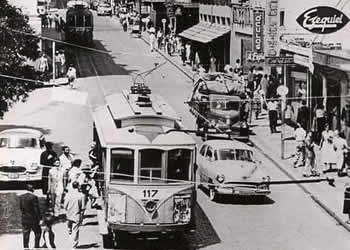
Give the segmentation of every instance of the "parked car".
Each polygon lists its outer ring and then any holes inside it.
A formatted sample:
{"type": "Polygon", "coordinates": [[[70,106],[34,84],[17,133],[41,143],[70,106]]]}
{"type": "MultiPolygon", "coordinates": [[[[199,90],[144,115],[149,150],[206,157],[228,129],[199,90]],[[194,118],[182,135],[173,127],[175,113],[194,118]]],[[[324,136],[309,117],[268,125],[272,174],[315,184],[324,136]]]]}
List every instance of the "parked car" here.
{"type": "Polygon", "coordinates": [[[201,145],[197,160],[201,183],[209,189],[209,196],[211,200],[215,200],[222,194],[244,196],[265,196],[270,194],[269,184],[260,182],[268,182],[270,178],[263,173],[260,168],[260,162],[255,159],[254,157],[252,148],[241,142],[233,140],[208,140],[201,145]]]}
{"type": "Polygon", "coordinates": [[[6,182],[10,181],[21,182],[41,181],[42,175],[42,168],[40,165],[40,156],[43,151],[41,147],[43,144],[43,135],[41,131],[33,129],[21,128],[17,128],[15,129],[8,129],[0,132],[0,182],[6,182]]]}
{"type": "Polygon", "coordinates": [[[110,4],[104,3],[100,3],[97,8],[97,15],[112,15],[112,8],[110,4]]]}

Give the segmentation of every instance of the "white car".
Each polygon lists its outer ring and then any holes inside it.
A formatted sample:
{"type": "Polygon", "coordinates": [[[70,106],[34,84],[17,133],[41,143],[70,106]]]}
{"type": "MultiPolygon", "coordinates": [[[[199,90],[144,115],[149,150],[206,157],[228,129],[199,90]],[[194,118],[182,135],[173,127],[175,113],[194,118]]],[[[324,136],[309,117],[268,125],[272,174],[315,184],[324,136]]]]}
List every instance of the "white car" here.
{"type": "Polygon", "coordinates": [[[197,160],[199,171],[201,184],[208,187],[209,191],[209,196],[211,200],[215,200],[222,194],[244,196],[265,196],[270,194],[269,185],[265,183],[261,184],[261,182],[268,182],[270,177],[265,175],[259,168],[260,162],[256,161],[253,156],[253,152],[252,148],[241,142],[230,140],[208,140],[201,145],[197,160]]]}
{"type": "Polygon", "coordinates": [[[16,128],[14,129],[8,129],[0,132],[0,182],[16,181],[24,182],[41,181],[42,175],[42,168],[40,165],[40,156],[43,151],[40,146],[43,138],[43,133],[39,130],[23,128],[16,128]]]}
{"type": "Polygon", "coordinates": [[[112,9],[111,5],[103,3],[100,3],[97,8],[97,15],[112,15],[112,9]]]}

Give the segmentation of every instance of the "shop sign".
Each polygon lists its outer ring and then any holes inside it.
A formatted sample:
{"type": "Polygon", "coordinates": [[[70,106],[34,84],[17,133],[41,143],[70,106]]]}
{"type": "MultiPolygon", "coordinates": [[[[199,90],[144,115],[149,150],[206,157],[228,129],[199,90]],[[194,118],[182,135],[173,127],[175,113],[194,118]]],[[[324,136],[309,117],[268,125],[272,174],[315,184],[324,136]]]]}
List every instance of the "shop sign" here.
{"type": "Polygon", "coordinates": [[[280,56],[276,57],[266,57],[266,63],[270,65],[293,65],[294,63],[294,57],[292,56],[280,56]]]}
{"type": "Polygon", "coordinates": [[[246,58],[247,62],[256,63],[260,63],[264,62],[265,58],[263,54],[260,54],[253,51],[247,51],[246,54],[246,58]]]}
{"type": "Polygon", "coordinates": [[[237,6],[233,6],[232,8],[233,14],[233,24],[248,25],[252,25],[252,8],[246,7],[237,6]]]}
{"type": "Polygon", "coordinates": [[[339,10],[331,7],[325,6],[320,6],[318,7],[314,7],[307,10],[299,16],[296,20],[303,28],[313,33],[322,34],[326,34],[333,33],[343,28],[347,24],[349,20],[347,16],[339,10]]]}
{"type": "Polygon", "coordinates": [[[267,0],[266,2],[265,23],[266,21],[265,42],[264,40],[265,48],[265,56],[270,57],[278,57],[279,55],[279,48],[278,27],[278,0],[267,0]]]}
{"type": "Polygon", "coordinates": [[[263,54],[264,46],[263,47],[263,43],[264,37],[263,39],[264,29],[264,11],[262,10],[255,10],[253,13],[253,51],[259,54],[263,54]]]}

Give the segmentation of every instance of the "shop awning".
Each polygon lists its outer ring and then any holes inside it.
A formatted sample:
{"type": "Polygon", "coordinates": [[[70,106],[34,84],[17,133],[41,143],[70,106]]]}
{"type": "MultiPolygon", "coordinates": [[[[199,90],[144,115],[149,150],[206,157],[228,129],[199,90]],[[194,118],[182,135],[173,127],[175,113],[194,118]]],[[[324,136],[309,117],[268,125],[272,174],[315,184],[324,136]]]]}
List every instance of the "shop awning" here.
{"type": "Polygon", "coordinates": [[[207,43],[229,32],[230,32],[230,27],[227,27],[219,25],[202,23],[193,26],[192,27],[185,30],[179,34],[177,34],[181,37],[197,41],[203,43],[207,43]]]}

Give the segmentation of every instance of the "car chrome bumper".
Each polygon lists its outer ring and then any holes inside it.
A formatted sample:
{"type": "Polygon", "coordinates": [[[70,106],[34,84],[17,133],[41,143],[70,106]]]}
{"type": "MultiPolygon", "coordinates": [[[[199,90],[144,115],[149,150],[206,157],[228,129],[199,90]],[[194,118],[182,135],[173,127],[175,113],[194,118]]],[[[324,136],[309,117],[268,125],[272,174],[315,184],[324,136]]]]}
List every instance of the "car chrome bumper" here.
{"type": "Polygon", "coordinates": [[[126,231],[130,233],[136,233],[155,232],[164,233],[171,232],[182,231],[186,230],[189,225],[189,223],[169,224],[120,224],[108,223],[109,228],[113,229],[114,230],[126,231]]]}
{"type": "Polygon", "coordinates": [[[270,194],[272,192],[268,189],[249,188],[231,187],[217,187],[215,188],[218,194],[234,195],[243,196],[265,196],[270,194]]]}
{"type": "Polygon", "coordinates": [[[2,174],[0,174],[0,182],[19,182],[36,181],[41,181],[42,177],[41,173],[35,174],[26,174],[20,173],[22,174],[15,174],[11,175],[7,174],[6,175],[2,174]]]}

